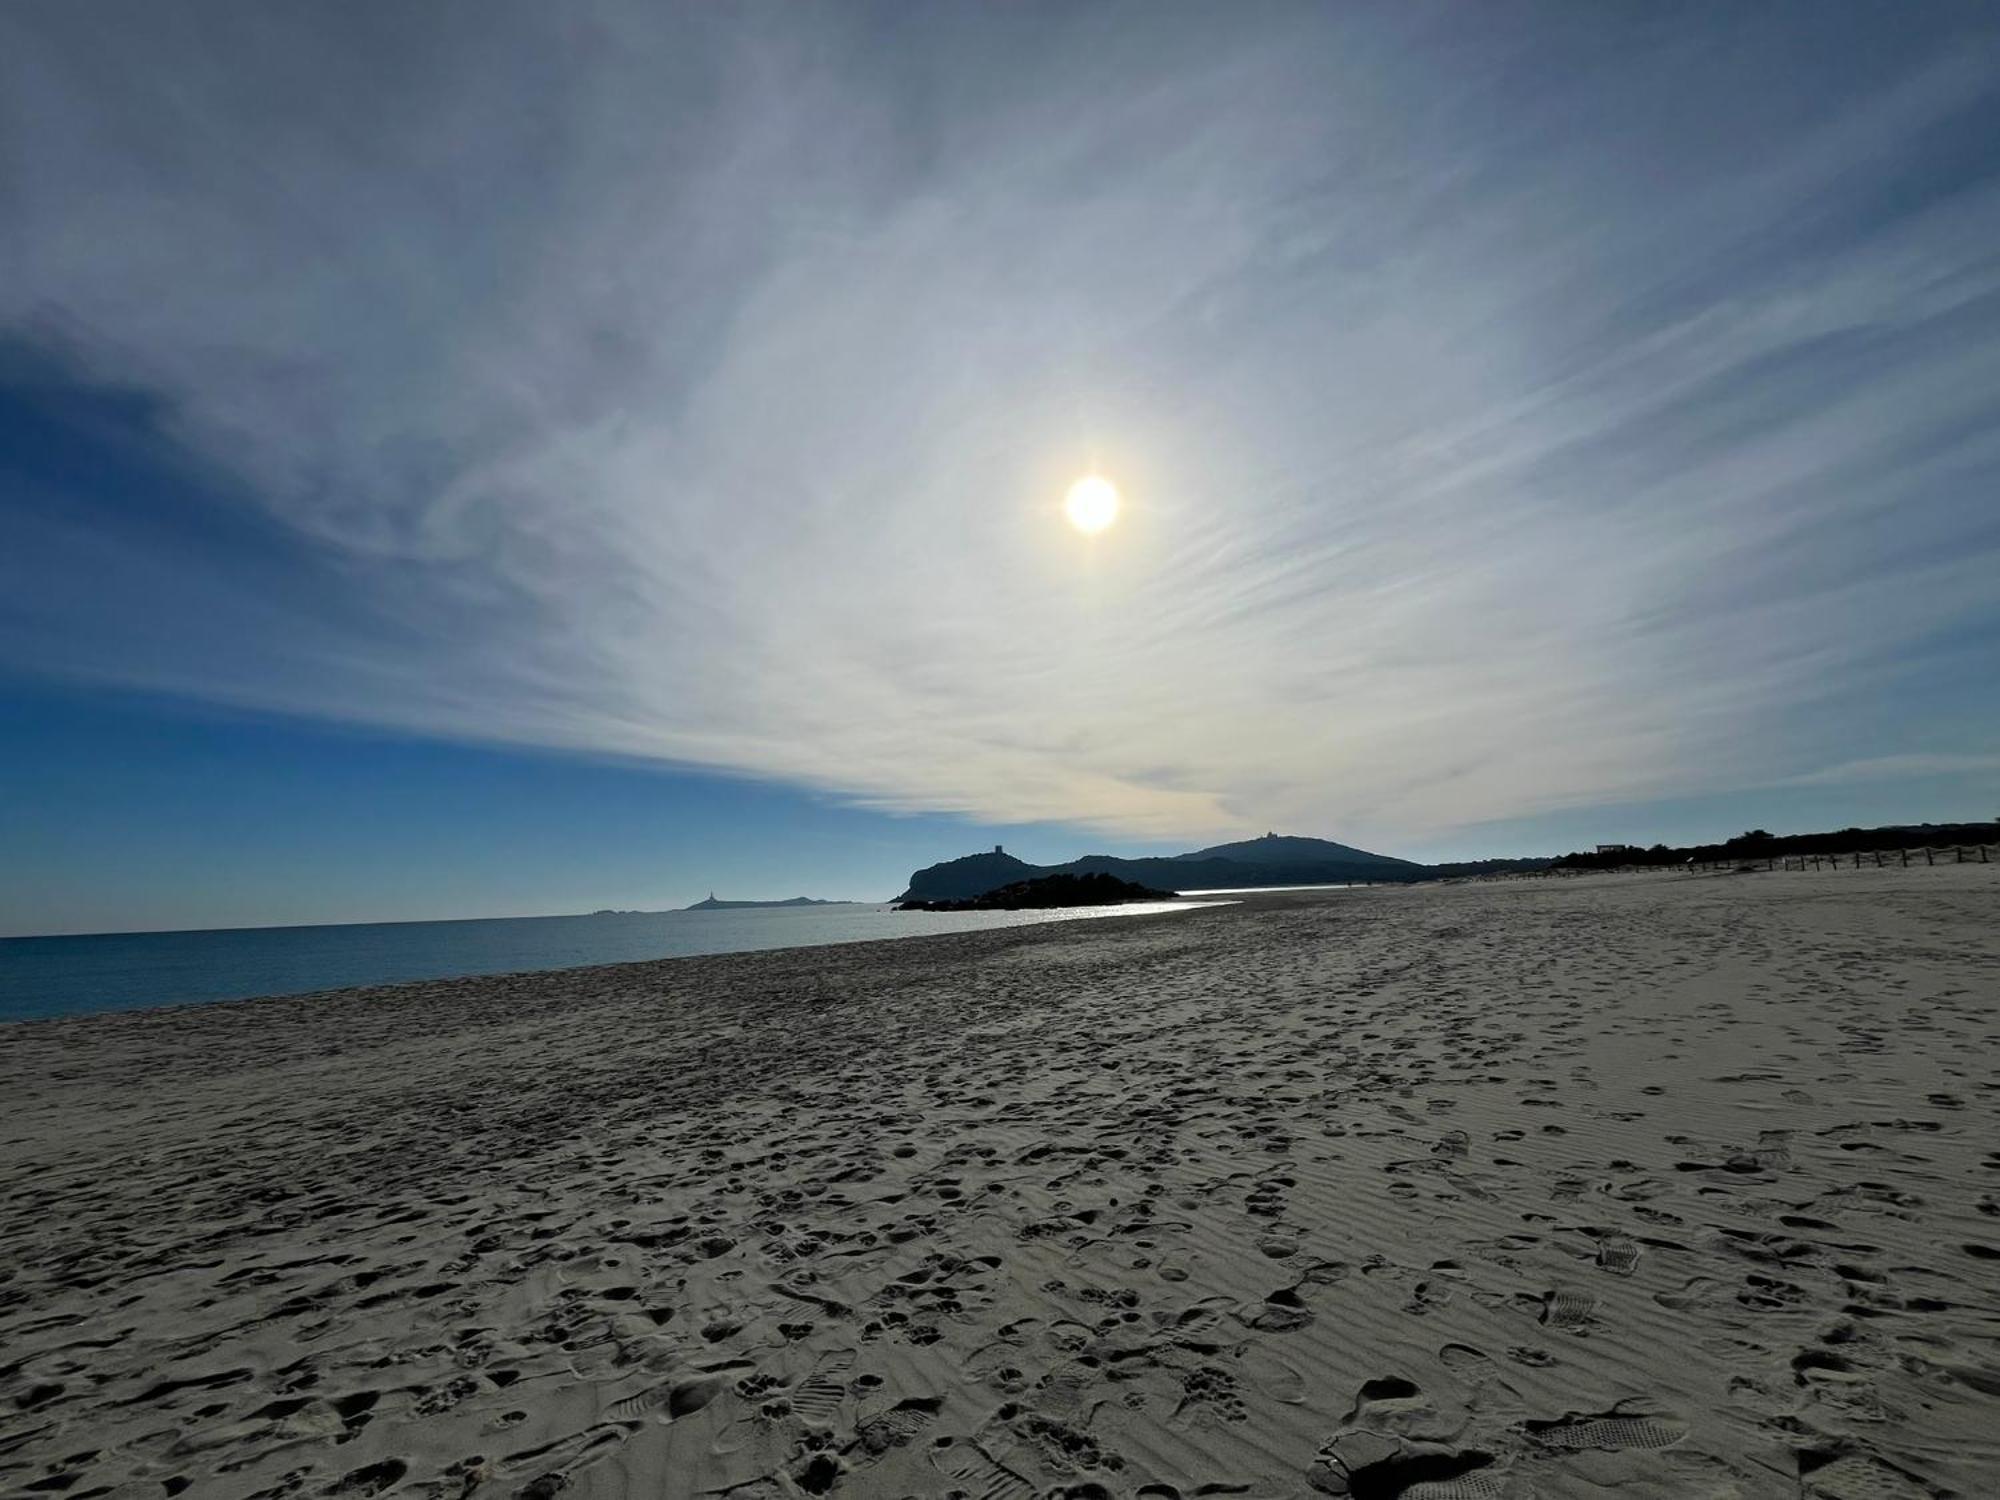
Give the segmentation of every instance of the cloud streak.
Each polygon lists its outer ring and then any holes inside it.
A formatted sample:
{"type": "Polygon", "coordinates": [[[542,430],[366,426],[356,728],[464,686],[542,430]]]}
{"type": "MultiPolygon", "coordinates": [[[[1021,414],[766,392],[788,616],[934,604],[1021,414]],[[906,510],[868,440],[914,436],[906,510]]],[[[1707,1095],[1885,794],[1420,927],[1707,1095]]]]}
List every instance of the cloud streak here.
{"type": "MultiPolygon", "coordinates": [[[[1557,12],[1530,45],[1463,13],[1265,14],[1256,28],[1177,9],[817,14],[595,8],[259,13],[192,27],[97,8],[6,14],[0,319],[87,388],[146,393],[140,440],[202,483],[106,506],[51,474],[14,489],[0,653],[19,666],[407,730],[707,766],[816,787],[869,805],[1168,838],[1278,825],[1396,836],[1535,811],[1763,783],[1824,765],[1823,723],[1890,704],[1932,642],[2000,627],[1992,488],[2000,359],[2000,189],[1971,143],[2000,129],[1995,28],[1867,38],[1812,9],[1671,28],[1557,12]],[[1127,491],[1126,520],[1090,545],[1059,524],[1064,485],[1096,463],[1127,491]],[[249,552],[216,545],[218,526],[256,530],[249,552]]],[[[1853,760],[1943,753],[1880,714],[1853,760]]]]}
{"type": "Polygon", "coordinates": [[[1881,757],[1869,760],[1845,762],[1788,779],[1787,785],[1812,786],[1888,781],[1925,776],[1945,776],[2000,771],[2000,755],[1968,755],[1939,753],[1881,757]]]}

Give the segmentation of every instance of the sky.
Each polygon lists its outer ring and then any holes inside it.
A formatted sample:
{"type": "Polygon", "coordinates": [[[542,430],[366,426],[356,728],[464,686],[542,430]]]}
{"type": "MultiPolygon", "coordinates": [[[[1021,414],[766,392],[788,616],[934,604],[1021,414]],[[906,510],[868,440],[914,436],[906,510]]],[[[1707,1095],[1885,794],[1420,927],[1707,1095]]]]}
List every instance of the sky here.
{"type": "Polygon", "coordinates": [[[0,933],[456,916],[675,904],[704,895],[892,895],[912,867],[1003,841],[1029,858],[1181,850],[1275,828],[1425,859],[2000,813],[2000,12],[1988,5],[1367,6],[430,4],[263,7],[26,1],[0,15],[0,933]],[[1117,525],[1089,538],[1063,524],[1065,488],[1094,471],[1125,497],[1117,525]]]}

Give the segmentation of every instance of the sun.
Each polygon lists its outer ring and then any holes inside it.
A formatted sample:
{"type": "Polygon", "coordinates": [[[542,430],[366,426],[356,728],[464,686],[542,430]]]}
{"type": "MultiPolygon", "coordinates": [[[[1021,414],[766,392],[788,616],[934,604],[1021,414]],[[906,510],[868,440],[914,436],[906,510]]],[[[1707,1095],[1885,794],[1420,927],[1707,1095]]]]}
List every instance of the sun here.
{"type": "Polygon", "coordinates": [[[1121,500],[1118,490],[1110,481],[1096,474],[1079,478],[1068,490],[1064,505],[1065,515],[1071,525],[1087,536],[1103,532],[1115,522],[1118,516],[1121,500]]]}

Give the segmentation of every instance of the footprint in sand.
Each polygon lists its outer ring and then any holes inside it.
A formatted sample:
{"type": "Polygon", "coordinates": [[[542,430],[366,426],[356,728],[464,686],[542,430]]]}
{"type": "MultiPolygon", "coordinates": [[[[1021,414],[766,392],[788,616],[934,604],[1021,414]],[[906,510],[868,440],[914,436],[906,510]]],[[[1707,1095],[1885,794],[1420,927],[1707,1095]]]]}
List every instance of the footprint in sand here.
{"type": "Polygon", "coordinates": [[[1632,1274],[1638,1262],[1640,1254],[1639,1246],[1632,1241],[1617,1237],[1602,1239],[1598,1244],[1597,1263],[1601,1268],[1615,1275],[1626,1276],[1632,1274]]]}
{"type": "Polygon", "coordinates": [[[1544,1447],[1568,1451],[1619,1451],[1666,1448],[1681,1441],[1687,1435],[1688,1425],[1676,1417],[1614,1411],[1591,1415],[1567,1415],[1559,1419],[1523,1422],[1523,1431],[1535,1442],[1544,1447]]]}
{"type": "Polygon", "coordinates": [[[1240,1396],[1235,1375],[1216,1365],[1204,1365],[1179,1373],[1183,1392],[1174,1414],[1208,1412],[1226,1422],[1234,1423],[1246,1420],[1250,1410],[1240,1396]]]}
{"type": "Polygon", "coordinates": [[[1695,1277],[1686,1282],[1678,1291],[1654,1293],[1654,1301],[1669,1310],[1707,1309],[1727,1299],[1731,1292],[1726,1284],[1710,1277],[1695,1277]]]}
{"type": "Polygon", "coordinates": [[[333,1485],[331,1493],[345,1495],[369,1496],[378,1495],[394,1486],[408,1471],[408,1465],[400,1460],[391,1458],[348,1473],[333,1485]]]}
{"type": "Polygon", "coordinates": [[[1491,1359],[1482,1351],[1470,1345],[1459,1343],[1448,1343],[1439,1350],[1439,1360],[1446,1368],[1462,1378],[1477,1380],[1491,1375],[1494,1369],[1491,1359]]]}
{"type": "Polygon", "coordinates": [[[1888,1463],[1868,1455],[1851,1453],[1836,1455],[1803,1452],[1798,1456],[1803,1500],[1930,1500],[1934,1492],[1910,1475],[1888,1463]]]}
{"type": "Polygon", "coordinates": [[[1360,1388],[1350,1409],[1342,1420],[1343,1428],[1364,1428],[1378,1431],[1434,1412],[1434,1407],[1415,1383],[1397,1376],[1384,1376],[1365,1382],[1360,1388]]]}
{"type": "Polygon", "coordinates": [[[1056,1416],[1067,1419],[1075,1417],[1086,1410],[1092,1392],[1103,1378],[1095,1359],[1066,1361],[1054,1367],[1037,1384],[1035,1398],[1037,1407],[1056,1416]]]}
{"type": "Polygon", "coordinates": [[[1280,1357],[1260,1340],[1246,1345],[1234,1361],[1242,1384],[1251,1387],[1258,1401],[1285,1405],[1300,1405],[1306,1402],[1309,1389],[1307,1379],[1300,1369],[1280,1357]]]}
{"type": "Polygon", "coordinates": [[[818,1426],[834,1426],[847,1393],[847,1373],[854,1365],[854,1354],[844,1351],[826,1355],[817,1362],[812,1371],[790,1395],[792,1411],[808,1423],[818,1426]]]}
{"type": "MultiPolygon", "coordinates": [[[[1571,1289],[1558,1288],[1546,1293],[1539,1299],[1537,1321],[1545,1326],[1576,1332],[1584,1331],[1592,1322],[1596,1299],[1589,1293],[1571,1289]]],[[[1526,1299],[1534,1306],[1536,1299],[1526,1299]]]]}
{"type": "Polygon", "coordinates": [[[863,1449],[874,1456],[895,1447],[905,1446],[925,1432],[935,1420],[943,1404],[942,1397],[915,1397],[900,1401],[887,1411],[863,1420],[857,1428],[857,1436],[863,1449]]]}
{"type": "Polygon", "coordinates": [[[1504,1472],[1494,1468],[1493,1455],[1479,1450],[1458,1451],[1427,1444],[1413,1444],[1385,1435],[1353,1434],[1335,1439],[1319,1452],[1306,1477],[1313,1490],[1359,1500],[1498,1500],[1504,1492],[1504,1472]]]}
{"type": "MultiPolygon", "coordinates": [[[[1452,1343],[1443,1346],[1438,1353],[1439,1362],[1452,1374],[1469,1386],[1486,1391],[1486,1400],[1496,1396],[1511,1401],[1519,1395],[1505,1379],[1500,1365],[1484,1351],[1468,1344],[1452,1343]]],[[[1554,1359],[1544,1351],[1515,1347],[1507,1352],[1518,1363],[1534,1366],[1545,1366],[1555,1363],[1554,1359]]]]}
{"type": "Polygon", "coordinates": [[[721,1390],[724,1377],[718,1373],[680,1382],[662,1382],[611,1404],[604,1412],[609,1421],[624,1423],[643,1422],[661,1414],[672,1417],[688,1414],[709,1404],[721,1390]]]}
{"type": "Polygon", "coordinates": [[[1291,1332],[1305,1327],[1313,1321],[1314,1315],[1299,1293],[1299,1287],[1307,1284],[1303,1281],[1295,1285],[1275,1289],[1265,1297],[1261,1306],[1244,1319],[1251,1326],[1266,1332],[1291,1332]]]}
{"type": "Polygon", "coordinates": [[[930,1452],[931,1463],[944,1477],[953,1482],[953,1493],[962,1494],[973,1500],[1027,1500],[1035,1488],[1026,1478],[994,1459],[974,1442],[947,1434],[934,1440],[930,1452]]]}
{"type": "Polygon", "coordinates": [[[1205,1299],[1183,1309],[1169,1318],[1162,1314],[1155,1313],[1155,1320],[1162,1323],[1173,1343],[1203,1352],[1220,1347],[1223,1341],[1221,1331],[1225,1314],[1234,1306],[1227,1298],[1217,1296],[1205,1299]]]}

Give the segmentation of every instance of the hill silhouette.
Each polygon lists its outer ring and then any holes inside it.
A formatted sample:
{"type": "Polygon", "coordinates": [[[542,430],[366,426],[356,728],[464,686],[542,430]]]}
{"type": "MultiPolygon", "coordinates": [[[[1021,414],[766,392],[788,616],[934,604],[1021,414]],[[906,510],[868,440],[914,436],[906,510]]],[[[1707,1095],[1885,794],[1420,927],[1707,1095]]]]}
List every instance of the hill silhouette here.
{"type": "Polygon", "coordinates": [[[900,909],[941,911],[1037,909],[1171,899],[1173,892],[1147,888],[1101,872],[1080,875],[1058,874],[1009,883],[975,897],[955,899],[911,898],[900,903],[900,909]]]}
{"type": "Polygon", "coordinates": [[[898,901],[970,900],[1010,884],[1056,875],[1106,875],[1152,889],[1240,889],[1264,885],[1342,883],[1364,880],[1415,880],[1428,874],[1425,866],[1322,839],[1272,834],[1172,856],[1133,858],[1091,854],[1057,866],[1034,866],[999,849],[944,862],[916,871],[898,901]]]}
{"type": "Polygon", "coordinates": [[[1172,857],[1176,863],[1219,860],[1265,867],[1319,866],[1330,863],[1412,867],[1411,862],[1366,851],[1325,839],[1268,833],[1258,838],[1220,845],[1172,857]]]}

